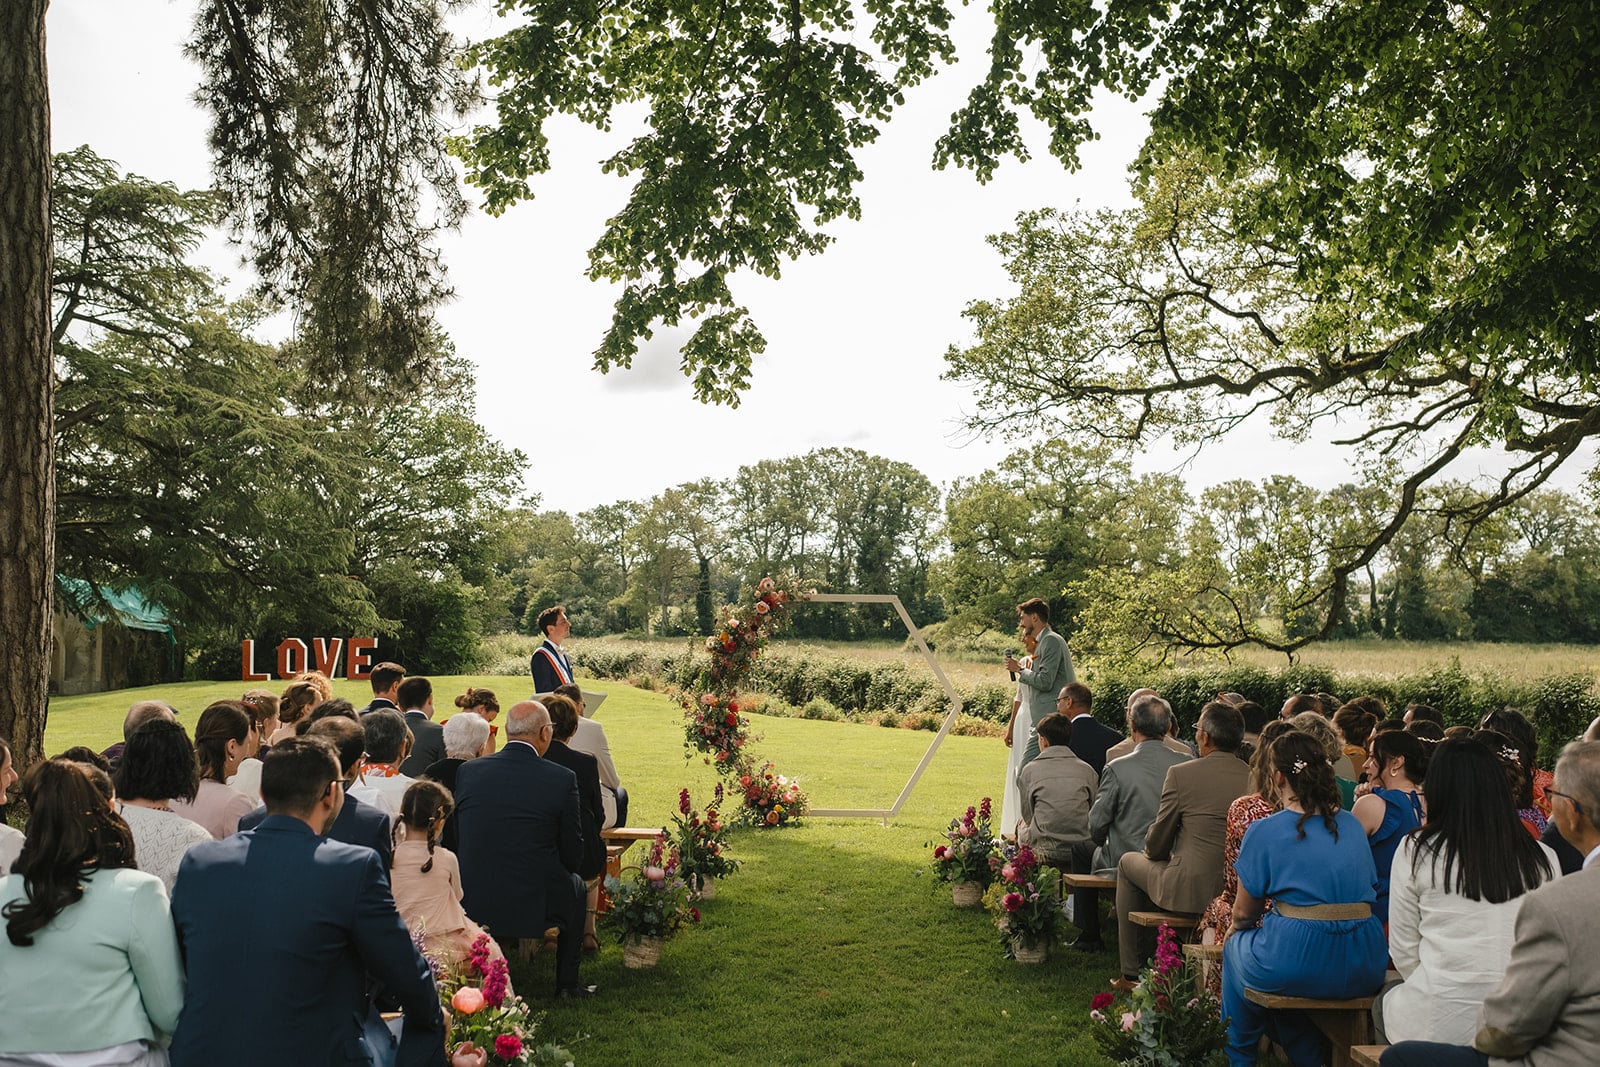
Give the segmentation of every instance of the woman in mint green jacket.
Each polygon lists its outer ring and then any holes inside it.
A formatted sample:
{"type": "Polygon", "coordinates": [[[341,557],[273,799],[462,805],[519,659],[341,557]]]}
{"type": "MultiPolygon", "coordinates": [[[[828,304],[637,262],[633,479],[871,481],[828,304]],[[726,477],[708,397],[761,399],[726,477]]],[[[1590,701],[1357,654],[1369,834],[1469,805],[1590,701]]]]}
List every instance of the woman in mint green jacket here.
{"type": "Polygon", "coordinates": [[[0,913],[7,934],[0,951],[0,1061],[17,1065],[45,1063],[74,1067],[160,1067],[168,1062],[164,1045],[175,1027],[183,1001],[182,967],[165,888],[159,879],[134,868],[132,835],[77,763],[52,759],[34,767],[22,790],[30,810],[25,846],[11,874],[0,880],[0,913]]]}

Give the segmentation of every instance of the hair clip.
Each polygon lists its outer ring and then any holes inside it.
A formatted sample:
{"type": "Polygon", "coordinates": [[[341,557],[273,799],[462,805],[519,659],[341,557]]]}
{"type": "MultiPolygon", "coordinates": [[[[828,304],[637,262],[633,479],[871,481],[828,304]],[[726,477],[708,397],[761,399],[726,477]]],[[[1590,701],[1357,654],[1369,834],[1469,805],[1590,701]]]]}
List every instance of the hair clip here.
{"type": "Polygon", "coordinates": [[[1520,762],[1519,750],[1513,747],[1505,746],[1498,751],[1501,758],[1512,761],[1520,762]]]}
{"type": "Polygon", "coordinates": [[[1298,774],[1304,771],[1307,766],[1307,762],[1303,759],[1296,758],[1292,769],[1293,773],[1298,774]]]}
{"type": "Polygon", "coordinates": [[[1325,763],[1331,768],[1334,766],[1334,762],[1330,759],[1325,759],[1325,763]]]}

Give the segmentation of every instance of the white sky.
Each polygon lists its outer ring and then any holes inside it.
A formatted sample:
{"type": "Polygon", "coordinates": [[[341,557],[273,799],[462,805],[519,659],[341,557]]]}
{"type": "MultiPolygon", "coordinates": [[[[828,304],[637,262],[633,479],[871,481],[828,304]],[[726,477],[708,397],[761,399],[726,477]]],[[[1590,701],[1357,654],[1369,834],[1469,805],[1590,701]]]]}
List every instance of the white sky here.
{"type": "MultiPolygon", "coordinates": [[[[587,251],[624,200],[624,185],[598,168],[625,140],[563,120],[552,129],[553,171],[534,180],[536,198],[494,219],[476,210],[442,248],[458,297],[440,316],[459,351],[478,367],[479,418],[494,436],[532,456],[526,489],[541,494],[543,506],[573,512],[621,498],[644,499],[686,479],[729,476],[743,464],[829,446],[849,446],[911,463],[939,484],[992,467],[1009,449],[1002,441],[970,441],[959,425],[973,400],[965,388],[939,381],[946,346],[971,338],[959,311],[970,300],[1010,293],[999,259],[983,238],[1009,228],[1017,212],[1042,207],[1128,205],[1126,168],[1146,128],[1139,107],[1111,98],[1093,116],[1104,139],[1084,147],[1082,171],[1070,174],[1046,154],[1044,136],[1033,136],[1034,160],[1007,164],[986,187],[964,171],[934,172],[929,163],[934,141],[982,68],[983,12],[959,8],[960,62],[913,93],[877,143],[863,152],[862,220],[835,222],[831,250],[787,266],[781,280],[737,277],[733,287],[769,340],[740,409],[704,407],[693,400],[665,331],[642,352],[631,372],[603,376],[591,369],[592,354],[609,322],[613,290],[583,278],[587,251]],[[541,457],[533,429],[555,404],[567,414],[560,456],[541,457]]],[[[181,53],[195,6],[192,0],[58,0],[48,13],[53,139],[58,151],[85,143],[129,171],[191,189],[210,183],[205,116],[191,101],[198,71],[181,53]]],[[[1188,470],[1192,488],[1227,478],[1289,472],[1322,487],[1351,478],[1346,459],[1327,449],[1294,449],[1249,426],[1223,448],[1208,451],[1188,470]]],[[[237,280],[244,276],[235,252],[218,241],[205,252],[216,270],[237,280]]],[[[482,9],[461,20],[461,32],[480,38],[491,24],[482,9]]],[[[1176,461],[1165,455],[1143,466],[1170,468],[1176,461]]]]}

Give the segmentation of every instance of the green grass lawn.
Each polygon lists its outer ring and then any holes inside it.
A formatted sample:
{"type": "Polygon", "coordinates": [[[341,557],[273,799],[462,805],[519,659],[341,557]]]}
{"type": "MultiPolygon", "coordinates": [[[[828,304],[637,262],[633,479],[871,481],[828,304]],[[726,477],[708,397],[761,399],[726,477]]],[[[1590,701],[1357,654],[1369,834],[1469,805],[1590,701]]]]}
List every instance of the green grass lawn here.
{"type": "MultiPolygon", "coordinates": [[[[657,970],[627,971],[619,944],[602,929],[603,952],[583,963],[583,980],[600,985],[598,997],[580,1004],[550,1002],[540,1036],[564,1043],[583,1065],[638,1064],[1105,1064],[1086,1033],[1088,1000],[1117,969],[1111,954],[1085,956],[1060,948],[1044,966],[1028,967],[1005,960],[987,914],[953,907],[948,890],[925,873],[930,843],[952,817],[985,795],[999,796],[1007,750],[995,739],[948,737],[895,823],[819,818],[793,829],[736,832],[733,853],[746,863],[702,909],[705,921],[670,941],[657,970]]],[[[934,735],[837,723],[760,718],[755,750],[801,780],[815,807],[886,807],[902,787],[934,735]]],[[[670,818],[682,786],[706,801],[716,777],[700,759],[685,761],[677,707],[666,697],[610,682],[586,684],[611,695],[599,713],[631,797],[630,824],[647,825],[670,818]]],[[[241,683],[194,683],[52,700],[46,752],[81,743],[100,748],[119,738],[121,717],[134,700],[157,696],[175,704],[190,727],[208,701],[240,695],[241,683]]],[[[468,685],[493,687],[507,707],[528,689],[526,681],[502,677],[435,679],[441,711],[468,685]]],[[[515,986],[538,1005],[553,988],[553,960],[543,956],[512,967],[515,986]]],[[[364,685],[339,683],[340,694],[365,702],[364,685]]]]}

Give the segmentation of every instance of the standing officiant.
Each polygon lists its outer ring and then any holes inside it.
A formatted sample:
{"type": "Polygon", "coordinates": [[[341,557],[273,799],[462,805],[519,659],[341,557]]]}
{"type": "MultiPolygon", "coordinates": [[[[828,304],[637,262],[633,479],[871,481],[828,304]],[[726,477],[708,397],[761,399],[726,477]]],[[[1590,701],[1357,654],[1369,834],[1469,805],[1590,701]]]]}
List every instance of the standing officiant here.
{"type": "Polygon", "coordinates": [[[1023,634],[1036,640],[1037,646],[1031,667],[1025,667],[1014,656],[1008,655],[1004,662],[1006,669],[1014,673],[1025,688],[1028,710],[1032,729],[1022,760],[1023,767],[1039,755],[1039,746],[1035,731],[1039,722],[1056,710],[1057,694],[1063,686],[1076,680],[1066,641],[1050,627],[1050,607],[1044,600],[1036,597],[1023,602],[1017,608],[1023,634]]]}

